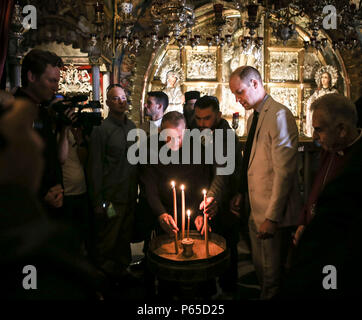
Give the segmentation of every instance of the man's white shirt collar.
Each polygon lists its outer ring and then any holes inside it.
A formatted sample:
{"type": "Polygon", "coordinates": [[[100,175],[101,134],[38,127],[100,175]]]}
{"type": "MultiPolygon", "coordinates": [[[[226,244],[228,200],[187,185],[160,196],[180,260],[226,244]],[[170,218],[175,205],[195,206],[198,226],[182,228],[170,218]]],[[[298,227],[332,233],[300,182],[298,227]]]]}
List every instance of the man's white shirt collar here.
{"type": "Polygon", "coordinates": [[[162,118],[161,118],[157,120],[152,121],[154,120],[150,120],[150,124],[155,126],[159,128],[161,126],[162,118]]]}

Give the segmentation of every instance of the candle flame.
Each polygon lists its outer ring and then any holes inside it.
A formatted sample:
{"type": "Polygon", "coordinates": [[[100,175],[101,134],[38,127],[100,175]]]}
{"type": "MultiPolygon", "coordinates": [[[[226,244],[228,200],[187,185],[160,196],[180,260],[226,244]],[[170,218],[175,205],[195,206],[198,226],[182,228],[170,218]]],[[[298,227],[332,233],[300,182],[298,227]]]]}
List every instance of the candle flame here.
{"type": "Polygon", "coordinates": [[[181,190],[184,190],[184,185],[181,185],[181,190]]]}
{"type": "Polygon", "coordinates": [[[203,188],[202,192],[205,196],[207,191],[204,189],[203,188]]]}
{"type": "Polygon", "coordinates": [[[171,184],[172,188],[175,188],[175,181],[171,181],[171,184]]]}
{"type": "Polygon", "coordinates": [[[188,217],[190,217],[191,213],[190,209],[189,211],[188,209],[187,212],[186,212],[188,217]]]}

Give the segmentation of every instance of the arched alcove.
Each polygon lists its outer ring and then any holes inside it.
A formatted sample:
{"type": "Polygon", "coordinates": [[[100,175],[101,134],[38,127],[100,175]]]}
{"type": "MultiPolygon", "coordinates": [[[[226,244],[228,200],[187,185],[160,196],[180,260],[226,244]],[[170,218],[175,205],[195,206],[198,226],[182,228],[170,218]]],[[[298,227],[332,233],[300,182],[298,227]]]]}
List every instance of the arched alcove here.
{"type": "Polygon", "coordinates": [[[183,81],[180,85],[182,92],[197,90],[203,94],[214,95],[218,97],[223,115],[227,120],[231,122],[233,112],[239,112],[240,117],[239,126],[237,133],[241,136],[245,134],[246,121],[249,114],[236,102],[228,86],[229,74],[237,67],[245,64],[254,66],[261,72],[267,92],[277,100],[291,109],[299,125],[301,120],[306,118],[305,102],[317,87],[314,80],[315,72],[322,66],[331,65],[337,69],[339,77],[336,87],[338,91],[348,96],[350,95],[349,79],[342,59],[339,53],[333,50],[331,40],[327,35],[322,32],[323,37],[328,38],[327,45],[319,50],[312,48],[304,49],[303,40],[309,40],[310,35],[306,32],[305,26],[308,21],[306,17],[296,19],[298,36],[284,44],[274,37],[268,20],[263,16],[261,25],[257,31],[257,36],[262,36],[264,40],[263,45],[258,49],[254,45],[244,48],[239,40],[248,34],[248,30],[240,26],[239,12],[231,8],[225,10],[226,23],[223,28],[223,35],[232,34],[232,44],[222,46],[208,46],[205,39],[216,32],[212,4],[208,4],[196,9],[196,23],[193,30],[193,34],[199,34],[202,38],[200,45],[193,48],[186,46],[180,49],[173,41],[166,47],[160,48],[150,56],[148,65],[143,76],[142,89],[133,97],[134,101],[140,101],[140,111],[141,123],[143,119],[143,104],[147,92],[153,90],[165,90],[165,76],[168,70],[176,69],[183,74],[183,81]]]}

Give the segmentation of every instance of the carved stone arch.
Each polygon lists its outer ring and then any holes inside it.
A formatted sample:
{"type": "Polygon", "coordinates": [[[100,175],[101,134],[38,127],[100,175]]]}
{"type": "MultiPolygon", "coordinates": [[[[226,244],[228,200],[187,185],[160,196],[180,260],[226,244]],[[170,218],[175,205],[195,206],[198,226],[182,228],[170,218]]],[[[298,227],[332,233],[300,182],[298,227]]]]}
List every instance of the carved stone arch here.
{"type": "MultiPolygon", "coordinates": [[[[298,125],[304,119],[303,106],[305,100],[313,89],[314,85],[314,75],[317,69],[308,65],[310,59],[318,62],[318,66],[331,65],[337,68],[340,75],[337,85],[337,89],[346,96],[350,95],[349,78],[343,60],[338,50],[336,52],[332,47],[332,40],[324,31],[320,31],[322,37],[327,37],[327,46],[319,51],[311,48],[307,50],[303,47],[303,40],[309,40],[310,35],[306,31],[306,27],[309,22],[307,17],[300,17],[295,20],[298,36],[284,44],[278,41],[272,34],[268,23],[265,19],[256,33],[264,38],[264,49],[262,53],[262,65],[258,67],[264,79],[267,90],[270,94],[279,96],[292,101],[289,106],[296,118],[298,125]],[[296,61],[295,70],[296,78],[280,78],[272,79],[270,75],[274,68],[275,74],[275,66],[271,60],[271,56],[275,58],[280,54],[290,56],[291,60],[295,56],[296,61]],[[311,68],[309,79],[306,75],[306,68],[311,68]]],[[[241,117],[240,126],[245,126],[247,115],[243,113],[243,109],[234,105],[228,109],[222,106],[226,99],[228,107],[233,104],[232,97],[226,94],[228,90],[228,73],[224,70],[234,68],[226,56],[242,50],[238,40],[244,36],[248,35],[248,31],[239,24],[240,12],[226,5],[223,14],[226,20],[222,35],[233,34],[234,52],[225,51],[226,46],[222,49],[212,46],[205,50],[215,51],[216,75],[211,79],[196,79],[189,77],[188,72],[189,63],[188,56],[192,51],[190,47],[183,48],[180,53],[179,63],[185,74],[185,81],[182,87],[182,91],[194,90],[203,86],[213,86],[213,90],[202,94],[212,94],[218,97],[226,118],[231,121],[231,113],[241,110],[241,117]]],[[[133,99],[139,102],[139,114],[141,122],[143,118],[143,105],[147,92],[151,90],[162,90],[162,84],[160,80],[159,68],[163,67],[164,60],[167,59],[167,52],[179,50],[172,39],[168,46],[159,48],[152,55],[148,55],[148,62],[139,76],[135,76],[137,84],[143,88],[133,93],[133,99]]],[[[218,31],[214,23],[213,4],[209,3],[195,10],[196,20],[192,34],[201,34],[202,39],[198,49],[206,45],[206,37],[211,36],[218,31]]],[[[252,65],[250,60],[241,59],[237,62],[252,65]]],[[[238,134],[244,134],[242,129],[238,134]]],[[[243,15],[241,20],[246,21],[243,15]]],[[[143,64],[147,61],[142,60],[143,64]]]]}
{"type": "MultiPolygon", "coordinates": [[[[214,18],[213,4],[209,3],[200,7],[195,10],[196,21],[193,30],[193,35],[201,35],[201,42],[195,51],[200,50],[200,53],[193,55],[193,58],[201,60],[197,65],[207,65],[208,71],[212,71],[212,79],[207,79],[203,74],[200,79],[196,79],[195,76],[190,75],[193,71],[188,70],[187,67],[190,62],[188,56],[193,50],[188,45],[180,51],[180,66],[185,76],[185,80],[182,86],[182,92],[193,90],[201,90],[202,94],[215,95],[222,101],[228,86],[228,75],[231,72],[224,72],[225,66],[223,69],[225,51],[219,47],[212,46],[208,49],[206,38],[218,32],[217,28],[213,22],[214,18]]],[[[135,82],[143,88],[134,93],[133,98],[139,102],[139,117],[141,123],[143,119],[143,106],[147,92],[153,90],[163,90],[164,85],[161,80],[159,68],[162,67],[163,60],[167,51],[179,51],[178,47],[173,38],[167,47],[163,46],[148,56],[148,62],[140,75],[136,76],[135,82]]],[[[238,21],[240,16],[238,11],[230,7],[226,4],[223,17],[227,18],[221,35],[231,34],[236,38],[239,25],[238,21]]],[[[231,121],[232,113],[231,111],[224,116],[231,121]]],[[[240,111],[244,117],[241,122],[245,121],[245,112],[240,111]]],[[[225,63],[230,67],[230,60],[225,63]]],[[[238,133],[242,135],[243,131],[238,133]]],[[[139,60],[136,64],[139,65],[139,60]]]]}
{"type": "Polygon", "coordinates": [[[30,30],[24,34],[24,39],[22,47],[25,52],[26,50],[42,43],[48,43],[52,42],[63,43],[66,45],[71,45],[75,49],[79,49],[86,54],[89,40],[90,36],[89,37],[90,33],[86,32],[75,22],[77,21],[71,21],[65,17],[59,16],[54,15],[41,18],[38,22],[38,28],[35,30],[30,30]]]}

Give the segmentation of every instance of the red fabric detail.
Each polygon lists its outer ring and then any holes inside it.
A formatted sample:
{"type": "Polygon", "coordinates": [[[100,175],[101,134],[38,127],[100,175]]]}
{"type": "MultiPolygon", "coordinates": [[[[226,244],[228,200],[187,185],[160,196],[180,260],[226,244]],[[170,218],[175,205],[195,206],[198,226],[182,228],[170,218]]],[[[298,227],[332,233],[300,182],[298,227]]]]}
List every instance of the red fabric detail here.
{"type": "Polygon", "coordinates": [[[0,42],[2,45],[0,51],[0,78],[1,80],[2,76],[6,59],[7,55],[8,45],[8,40],[11,18],[12,11],[14,4],[14,0],[1,0],[0,5],[0,42]]]}
{"type": "Polygon", "coordinates": [[[335,153],[331,153],[323,151],[321,158],[321,162],[320,166],[313,183],[312,188],[307,201],[302,211],[300,218],[299,225],[308,225],[313,217],[311,213],[313,208],[317,201],[320,194],[328,183],[340,174],[344,167],[349,157],[349,153],[347,151],[344,156],[340,156],[335,153]]]}

